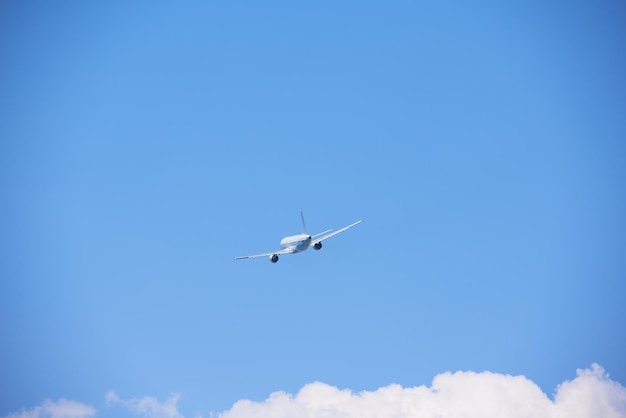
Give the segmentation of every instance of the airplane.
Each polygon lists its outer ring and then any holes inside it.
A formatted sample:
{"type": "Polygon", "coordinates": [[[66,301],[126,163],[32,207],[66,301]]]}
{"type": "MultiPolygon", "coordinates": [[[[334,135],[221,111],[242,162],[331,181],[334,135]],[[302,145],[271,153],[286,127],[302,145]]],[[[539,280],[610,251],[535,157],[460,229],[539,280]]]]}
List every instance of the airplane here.
{"type": "Polygon", "coordinates": [[[283,238],[280,242],[281,249],[276,251],[252,255],[235,257],[234,260],[238,260],[261,257],[268,257],[272,263],[276,263],[279,259],[279,255],[286,254],[293,254],[302,252],[306,250],[311,246],[316,250],[320,250],[322,247],[322,241],[332,237],[362,222],[362,219],[335,231],[330,229],[315,235],[309,235],[307,232],[303,214],[301,211],[302,234],[294,235],[283,238]]]}

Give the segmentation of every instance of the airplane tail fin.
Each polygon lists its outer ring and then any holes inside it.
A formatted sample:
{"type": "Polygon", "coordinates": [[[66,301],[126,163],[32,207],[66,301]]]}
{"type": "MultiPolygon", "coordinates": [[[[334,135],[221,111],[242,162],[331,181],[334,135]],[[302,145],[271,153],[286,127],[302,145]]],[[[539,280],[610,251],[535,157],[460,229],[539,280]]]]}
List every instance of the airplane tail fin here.
{"type": "Polygon", "coordinates": [[[301,218],[303,234],[306,235],[308,235],[306,228],[305,220],[304,219],[303,213],[301,210],[301,218]]]}

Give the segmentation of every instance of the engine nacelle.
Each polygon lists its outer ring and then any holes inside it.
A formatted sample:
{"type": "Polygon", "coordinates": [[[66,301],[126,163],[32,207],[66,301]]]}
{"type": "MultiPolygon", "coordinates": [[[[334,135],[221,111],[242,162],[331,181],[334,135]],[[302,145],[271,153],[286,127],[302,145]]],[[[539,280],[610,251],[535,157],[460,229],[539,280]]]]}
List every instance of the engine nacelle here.
{"type": "Polygon", "coordinates": [[[278,262],[279,258],[277,254],[274,254],[269,257],[269,258],[272,263],[274,263],[278,262]]]}
{"type": "Polygon", "coordinates": [[[322,247],[322,242],[318,242],[314,244],[313,248],[316,250],[320,250],[322,247]]]}

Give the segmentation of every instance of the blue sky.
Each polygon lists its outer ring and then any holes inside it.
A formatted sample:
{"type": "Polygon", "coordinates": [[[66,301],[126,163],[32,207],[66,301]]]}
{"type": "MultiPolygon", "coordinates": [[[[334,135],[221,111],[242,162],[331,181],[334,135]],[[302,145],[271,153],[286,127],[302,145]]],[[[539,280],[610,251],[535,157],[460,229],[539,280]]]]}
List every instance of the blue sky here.
{"type": "Polygon", "coordinates": [[[550,397],[558,385],[596,362],[617,382],[626,383],[625,285],[626,267],[626,119],[626,7],[619,1],[523,3],[345,2],[341,4],[112,2],[101,3],[4,2],[0,15],[0,185],[3,197],[0,242],[0,416],[63,397],[96,407],[99,416],[120,416],[121,410],[105,406],[105,395],[112,389],[122,399],[179,394],[178,409],[186,416],[224,411],[241,399],[262,400],[277,390],[293,393],[315,381],[355,391],[372,390],[394,383],[407,387],[430,384],[437,374],[462,370],[527,376],[550,397]],[[363,217],[364,223],[328,241],[322,251],[283,257],[275,266],[263,259],[234,262],[232,256],[274,250],[283,236],[299,232],[299,210],[304,210],[310,233],[341,227],[363,217]]]}

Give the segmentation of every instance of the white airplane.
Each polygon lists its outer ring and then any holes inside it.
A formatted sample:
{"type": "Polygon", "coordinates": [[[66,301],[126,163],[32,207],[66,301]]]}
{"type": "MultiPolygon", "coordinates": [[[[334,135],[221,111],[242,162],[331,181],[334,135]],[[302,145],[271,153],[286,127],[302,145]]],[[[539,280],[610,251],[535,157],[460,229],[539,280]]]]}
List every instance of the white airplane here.
{"type": "Polygon", "coordinates": [[[279,255],[299,253],[305,251],[311,246],[316,250],[320,250],[322,247],[322,241],[332,237],[362,222],[362,219],[338,230],[334,231],[331,229],[312,236],[307,233],[303,214],[301,211],[302,230],[303,230],[302,234],[294,235],[283,238],[280,242],[281,249],[276,251],[252,255],[236,257],[234,259],[236,260],[261,257],[267,256],[272,263],[276,263],[279,259],[279,255]]]}

